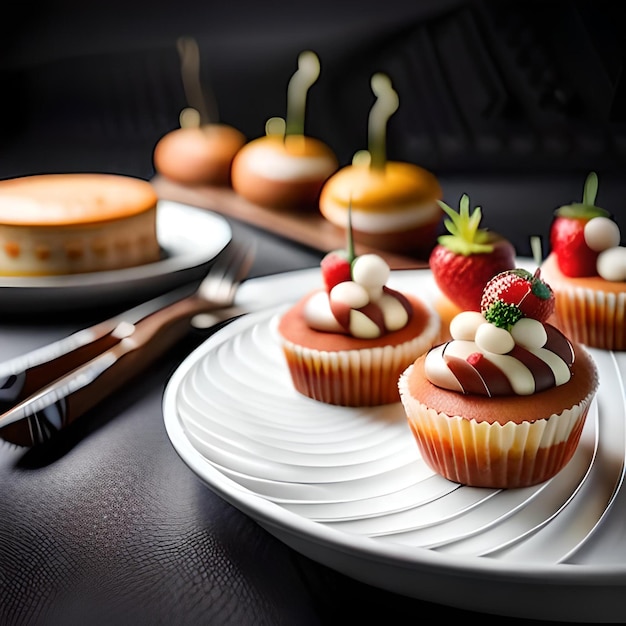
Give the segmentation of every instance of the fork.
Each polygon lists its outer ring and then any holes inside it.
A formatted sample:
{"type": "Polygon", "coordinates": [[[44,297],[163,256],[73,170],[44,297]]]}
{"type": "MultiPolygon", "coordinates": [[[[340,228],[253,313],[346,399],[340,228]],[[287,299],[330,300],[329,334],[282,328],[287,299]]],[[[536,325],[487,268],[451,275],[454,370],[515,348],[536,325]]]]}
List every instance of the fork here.
{"type": "Polygon", "coordinates": [[[45,442],[142,371],[185,335],[195,317],[214,312],[210,323],[201,324],[206,328],[235,317],[240,313],[233,305],[238,287],[248,274],[254,258],[255,245],[231,242],[214,262],[196,290],[134,321],[135,309],[78,332],[45,349],[41,349],[14,361],[13,368],[5,369],[6,381],[2,393],[11,382],[15,389],[13,405],[0,415],[0,438],[21,446],[32,446],[45,442]]]}

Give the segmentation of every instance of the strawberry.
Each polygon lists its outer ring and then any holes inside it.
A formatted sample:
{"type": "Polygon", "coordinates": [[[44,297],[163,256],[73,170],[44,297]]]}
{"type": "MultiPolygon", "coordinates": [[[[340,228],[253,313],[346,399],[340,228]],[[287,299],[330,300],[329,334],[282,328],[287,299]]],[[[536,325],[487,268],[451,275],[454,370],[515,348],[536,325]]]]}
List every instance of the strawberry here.
{"type": "Polygon", "coordinates": [[[320,264],[325,288],[328,293],[333,287],[339,283],[351,280],[351,263],[344,251],[331,251],[324,256],[320,264]]]}
{"type": "Polygon", "coordinates": [[[541,277],[539,268],[533,274],[525,269],[517,268],[499,273],[490,280],[485,287],[481,301],[481,310],[487,320],[498,326],[508,328],[521,317],[529,317],[545,323],[554,311],[555,303],[555,296],[549,285],[545,283],[541,277]]]}
{"type": "Polygon", "coordinates": [[[575,203],[557,208],[550,230],[550,242],[551,250],[555,255],[559,268],[564,275],[571,277],[580,277],[597,275],[596,265],[599,252],[591,249],[585,241],[584,231],[586,223],[596,216],[608,217],[609,213],[605,210],[594,205],[598,188],[598,180],[596,172],[591,172],[585,182],[582,203],[575,203]]]}
{"type": "Polygon", "coordinates": [[[351,215],[351,203],[348,207],[348,217],[347,240],[346,250],[337,250],[327,253],[322,259],[320,265],[321,266],[322,278],[328,294],[334,286],[342,282],[349,281],[352,279],[351,271],[352,263],[356,257],[355,252],[352,228],[351,215]]]}
{"type": "Polygon", "coordinates": [[[502,236],[486,229],[478,228],[482,217],[480,207],[476,207],[472,213],[469,212],[469,197],[465,194],[461,197],[458,213],[443,202],[438,203],[450,219],[443,221],[450,234],[440,236],[437,244],[430,254],[429,265],[436,283],[444,295],[462,310],[480,311],[480,304],[483,290],[488,280],[498,273],[515,267],[515,250],[512,244],[502,236]]]}

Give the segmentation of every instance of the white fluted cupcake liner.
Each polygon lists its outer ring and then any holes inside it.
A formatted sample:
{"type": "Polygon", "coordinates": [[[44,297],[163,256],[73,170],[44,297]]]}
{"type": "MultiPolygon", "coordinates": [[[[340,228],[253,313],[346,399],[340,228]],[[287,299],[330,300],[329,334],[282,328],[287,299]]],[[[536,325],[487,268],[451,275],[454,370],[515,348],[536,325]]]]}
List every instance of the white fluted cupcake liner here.
{"type": "Polygon", "coordinates": [[[614,350],[626,350],[626,291],[619,293],[605,292],[578,287],[571,287],[560,284],[551,284],[556,297],[555,315],[557,325],[571,340],[595,348],[614,350]]]}
{"type": "Polygon", "coordinates": [[[283,349],[295,388],[304,395],[326,403],[344,406],[376,406],[400,401],[397,384],[398,380],[403,371],[419,356],[428,350],[436,340],[439,326],[433,321],[420,336],[398,345],[353,350],[333,351],[322,351],[305,347],[283,340],[283,349]]]}
{"type": "Polygon", "coordinates": [[[479,422],[458,416],[449,416],[425,405],[410,395],[408,388],[408,377],[411,367],[399,379],[399,391],[408,421],[424,461],[436,472],[452,481],[471,486],[499,488],[525,487],[543,482],[557,474],[571,458],[579,442],[586,417],[594,394],[590,395],[570,408],[546,418],[537,419],[532,415],[528,415],[528,420],[519,424],[512,422],[506,424],[479,422]]]}

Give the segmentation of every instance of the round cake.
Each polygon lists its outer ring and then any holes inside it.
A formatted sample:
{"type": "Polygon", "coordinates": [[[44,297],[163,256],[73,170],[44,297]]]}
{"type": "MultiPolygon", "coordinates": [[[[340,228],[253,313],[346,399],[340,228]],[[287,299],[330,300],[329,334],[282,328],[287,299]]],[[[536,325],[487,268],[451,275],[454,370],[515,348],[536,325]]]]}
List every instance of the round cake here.
{"type": "Polygon", "coordinates": [[[232,166],[232,187],[242,197],[255,204],[268,208],[280,210],[316,210],[321,188],[325,181],[338,168],[338,162],[334,153],[328,145],[315,138],[302,135],[273,135],[269,134],[250,141],[235,156],[232,166]]]}
{"type": "Polygon", "coordinates": [[[156,231],[157,195],[147,181],[119,175],[77,173],[73,174],[48,174],[29,176],[0,181],[0,274],[7,276],[46,276],[120,269],[157,261],[162,257],[156,231]]]}
{"type": "Polygon", "coordinates": [[[438,203],[442,193],[438,180],[432,173],[414,164],[396,161],[387,161],[382,168],[374,168],[366,161],[361,163],[355,162],[342,168],[331,176],[322,188],[319,200],[319,210],[325,218],[339,228],[346,229],[348,225],[348,210],[350,206],[353,233],[356,241],[378,249],[410,254],[426,259],[435,244],[443,213],[438,203]]]}
{"type": "Polygon", "coordinates": [[[213,123],[194,127],[182,127],[164,135],[156,144],[153,157],[155,170],[166,178],[180,184],[194,186],[202,185],[229,186],[231,182],[231,168],[234,157],[246,142],[245,136],[234,127],[224,124],[213,123]]]}
{"type": "Polygon", "coordinates": [[[570,460],[578,446],[588,411],[598,387],[597,369],[591,357],[581,345],[570,342],[562,332],[547,322],[554,310],[554,295],[539,274],[531,275],[523,270],[512,270],[497,275],[486,285],[482,312],[465,311],[455,317],[450,328],[452,339],[432,349],[407,368],[398,381],[399,391],[409,424],[423,459],[429,467],[449,480],[470,486],[496,488],[519,488],[541,483],[556,475],[570,460]]]}
{"type": "Polygon", "coordinates": [[[295,388],[304,395],[325,403],[346,406],[375,406],[399,401],[397,382],[400,373],[418,356],[435,344],[439,330],[439,320],[434,311],[417,297],[395,291],[385,285],[391,270],[382,258],[373,254],[357,257],[352,263],[333,251],[322,260],[324,287],[307,295],[282,315],[278,322],[277,330],[295,388]]]}

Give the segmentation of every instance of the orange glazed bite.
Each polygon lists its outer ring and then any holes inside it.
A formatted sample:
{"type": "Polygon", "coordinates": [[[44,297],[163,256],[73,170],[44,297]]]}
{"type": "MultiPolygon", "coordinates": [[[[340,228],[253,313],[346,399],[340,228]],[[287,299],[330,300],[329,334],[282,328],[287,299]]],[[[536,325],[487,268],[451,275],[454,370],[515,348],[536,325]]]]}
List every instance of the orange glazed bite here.
{"type": "Polygon", "coordinates": [[[213,123],[196,126],[181,127],[166,134],[156,144],[153,157],[155,170],[164,177],[182,185],[197,186],[205,185],[222,186],[229,186],[231,182],[231,168],[234,157],[247,140],[239,130],[226,124],[213,123]]]}
{"type": "Polygon", "coordinates": [[[320,195],[319,206],[321,214],[329,221],[340,228],[346,228],[348,208],[352,211],[352,224],[355,240],[381,250],[409,253],[426,259],[435,244],[437,233],[441,222],[442,212],[437,202],[441,197],[441,189],[438,181],[432,173],[412,163],[389,161],[380,169],[373,168],[367,163],[359,163],[358,159],[352,164],[344,167],[334,174],[324,185],[320,195]]]}
{"type": "Polygon", "coordinates": [[[376,249],[407,254],[427,259],[436,242],[436,238],[443,214],[438,202],[442,196],[440,184],[434,174],[416,164],[386,159],[386,127],[388,118],[398,109],[398,97],[386,75],[378,72],[371,79],[372,89],[377,98],[370,111],[368,126],[368,150],[360,150],[354,156],[351,164],[344,167],[331,176],[322,189],[319,200],[319,209],[323,217],[340,229],[348,228],[348,211],[351,211],[351,225],[355,240],[376,249]]]}
{"type": "Polygon", "coordinates": [[[45,276],[119,269],[158,261],[161,255],[156,232],[156,218],[157,196],[149,182],[129,177],[105,174],[77,174],[36,175],[0,181],[0,274],[8,276],[45,276]]]}
{"type": "Polygon", "coordinates": [[[185,92],[190,104],[182,110],[179,116],[180,127],[164,135],[156,144],[153,155],[154,169],[163,177],[181,185],[196,186],[230,186],[230,175],[233,158],[246,141],[245,135],[234,127],[218,121],[217,100],[205,98],[205,88],[208,92],[208,86],[201,83],[200,76],[200,49],[195,39],[191,37],[179,37],[176,43],[181,60],[181,76],[185,92]]]}
{"type": "Polygon", "coordinates": [[[335,154],[326,144],[315,138],[302,135],[274,135],[270,134],[253,140],[240,149],[233,161],[232,170],[232,186],[237,193],[251,202],[267,208],[288,211],[293,210],[310,211],[316,209],[320,191],[324,182],[339,167],[335,154]]]}

